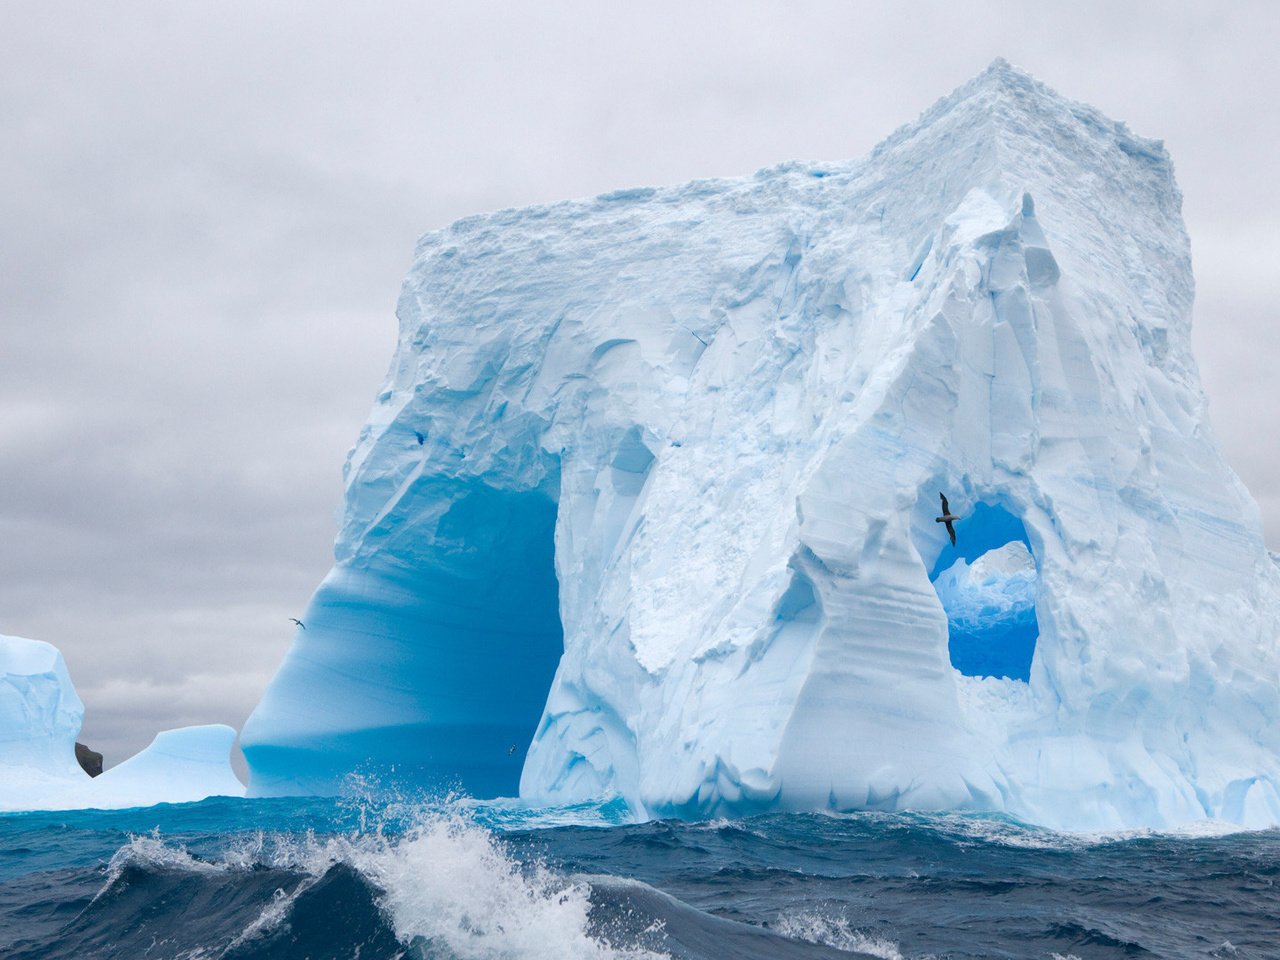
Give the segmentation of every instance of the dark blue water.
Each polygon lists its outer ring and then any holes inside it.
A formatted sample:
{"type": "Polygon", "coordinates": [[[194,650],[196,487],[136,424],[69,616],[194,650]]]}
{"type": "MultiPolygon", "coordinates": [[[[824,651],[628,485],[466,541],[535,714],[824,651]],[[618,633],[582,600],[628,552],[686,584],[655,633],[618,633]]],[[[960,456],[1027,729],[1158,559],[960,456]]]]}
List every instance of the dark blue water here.
{"type": "Polygon", "coordinates": [[[735,822],[622,824],[620,809],[600,808],[535,813],[493,803],[380,804],[311,800],[216,801],[129,811],[0,815],[0,956],[7,958],[273,958],[548,958],[900,958],[1280,958],[1280,832],[1079,838],[973,817],[869,814],[764,816],[735,822]]]}

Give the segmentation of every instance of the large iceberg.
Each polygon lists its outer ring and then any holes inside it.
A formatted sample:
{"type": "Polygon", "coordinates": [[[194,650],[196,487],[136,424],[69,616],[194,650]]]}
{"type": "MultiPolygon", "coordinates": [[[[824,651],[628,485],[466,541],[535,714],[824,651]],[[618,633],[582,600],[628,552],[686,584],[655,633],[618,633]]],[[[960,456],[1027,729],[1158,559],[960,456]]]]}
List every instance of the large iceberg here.
{"type": "Polygon", "coordinates": [[[388,380],[346,466],[347,499],[332,571],[318,589],[288,657],[242,733],[254,794],[339,791],[352,772],[553,803],[620,795],[639,816],[702,816],[782,809],[992,810],[1060,828],[1162,827],[1210,817],[1256,826],[1280,822],[1279,572],[1264,547],[1257,508],[1216,447],[1188,337],[1194,286],[1178,191],[1165,149],[999,61],[857,162],[787,164],[744,179],[702,181],[468,218],[422,239],[399,305],[400,339],[388,380]],[[937,522],[941,493],[960,517],[954,548],[937,522]]]}
{"type": "Polygon", "coordinates": [[[146,750],[91,779],[76,761],[75,744],[85,712],[59,650],[51,644],[18,637],[0,636],[0,811],[44,809],[118,808],[200,800],[214,795],[243,796],[244,788],[231,769],[229,756],[236,734],[233,728],[222,724],[187,727],[160,733],[146,750]]]}

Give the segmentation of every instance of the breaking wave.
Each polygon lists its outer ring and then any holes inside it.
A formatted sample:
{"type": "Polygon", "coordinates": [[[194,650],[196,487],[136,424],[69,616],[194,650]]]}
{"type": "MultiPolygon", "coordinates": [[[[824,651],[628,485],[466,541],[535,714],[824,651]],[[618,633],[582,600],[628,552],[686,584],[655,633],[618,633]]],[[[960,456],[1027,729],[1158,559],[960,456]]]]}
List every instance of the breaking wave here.
{"type": "Polygon", "coordinates": [[[424,811],[419,822],[403,834],[388,834],[379,829],[333,836],[260,832],[234,839],[214,860],[198,856],[181,843],[153,834],[133,836],[112,855],[101,887],[54,948],[32,946],[14,956],[160,956],[238,960],[300,956],[421,957],[481,960],[518,957],[533,960],[652,960],[668,955],[659,949],[614,942],[592,915],[592,884],[511,855],[496,835],[457,812],[424,811]]]}

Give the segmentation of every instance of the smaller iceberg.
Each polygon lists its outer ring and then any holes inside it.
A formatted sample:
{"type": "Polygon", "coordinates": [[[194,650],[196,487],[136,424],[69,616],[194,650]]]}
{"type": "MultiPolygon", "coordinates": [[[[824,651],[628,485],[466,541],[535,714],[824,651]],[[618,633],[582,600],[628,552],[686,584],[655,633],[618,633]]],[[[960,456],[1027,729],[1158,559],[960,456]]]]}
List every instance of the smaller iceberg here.
{"type": "Polygon", "coordinates": [[[85,712],[59,649],[48,643],[0,634],[0,811],[47,809],[118,808],[193,801],[220,795],[243,796],[244,788],[230,767],[229,754],[236,735],[232,728],[222,724],[188,727],[159,733],[148,748],[96,778],[89,778],[76,759],[75,746],[85,712]]]}
{"type": "Polygon", "coordinates": [[[934,586],[948,619],[950,659],[953,667],[966,676],[1004,678],[1028,682],[1038,631],[1035,609],[1037,574],[1033,558],[1023,541],[1014,541],[983,553],[970,564],[962,557],[935,577],[934,586]]]}
{"type": "Polygon", "coordinates": [[[158,733],[146,749],[81,786],[86,789],[84,806],[115,808],[143,806],[161,802],[193,802],[212,796],[243,796],[245,789],[230,767],[228,758],[237,732],[223,723],[179,728],[158,733]]]}
{"type": "Polygon", "coordinates": [[[60,651],[48,643],[0,635],[0,764],[26,766],[57,776],[79,771],[74,749],[83,716],[83,705],[75,691],[60,651]]]}

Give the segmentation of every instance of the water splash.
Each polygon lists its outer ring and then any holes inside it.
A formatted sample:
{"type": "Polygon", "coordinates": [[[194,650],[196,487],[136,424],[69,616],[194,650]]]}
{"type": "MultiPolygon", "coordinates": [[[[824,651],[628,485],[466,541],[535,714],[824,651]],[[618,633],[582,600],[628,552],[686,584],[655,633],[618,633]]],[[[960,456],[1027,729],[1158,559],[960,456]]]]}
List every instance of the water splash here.
{"type": "Polygon", "coordinates": [[[541,864],[521,864],[508,854],[493,834],[456,813],[436,813],[400,841],[370,850],[355,848],[351,861],[386,894],[382,901],[401,939],[443,949],[460,960],[485,960],[510,957],[525,960],[651,960],[663,956],[647,950],[617,947],[589,933],[590,884],[558,875],[541,864]]]}
{"type": "Polygon", "coordinates": [[[591,884],[580,878],[569,878],[536,861],[524,863],[511,854],[497,835],[474,820],[473,812],[455,802],[444,808],[399,805],[361,812],[361,827],[341,835],[250,833],[232,839],[215,860],[194,855],[180,842],[155,833],[134,836],[112,856],[99,897],[120,886],[128,870],[211,875],[267,869],[281,871],[287,879],[225,948],[227,955],[270,937],[288,923],[296,902],[336,869],[351,868],[376,891],[375,900],[400,942],[425,956],[480,960],[658,960],[666,954],[611,942],[590,924],[591,884]]]}
{"type": "Polygon", "coordinates": [[[772,929],[784,936],[812,943],[830,946],[842,951],[858,952],[883,960],[906,960],[896,944],[887,939],[870,935],[859,929],[845,916],[828,914],[819,910],[806,910],[801,912],[780,914],[772,925],[772,929]]]}

